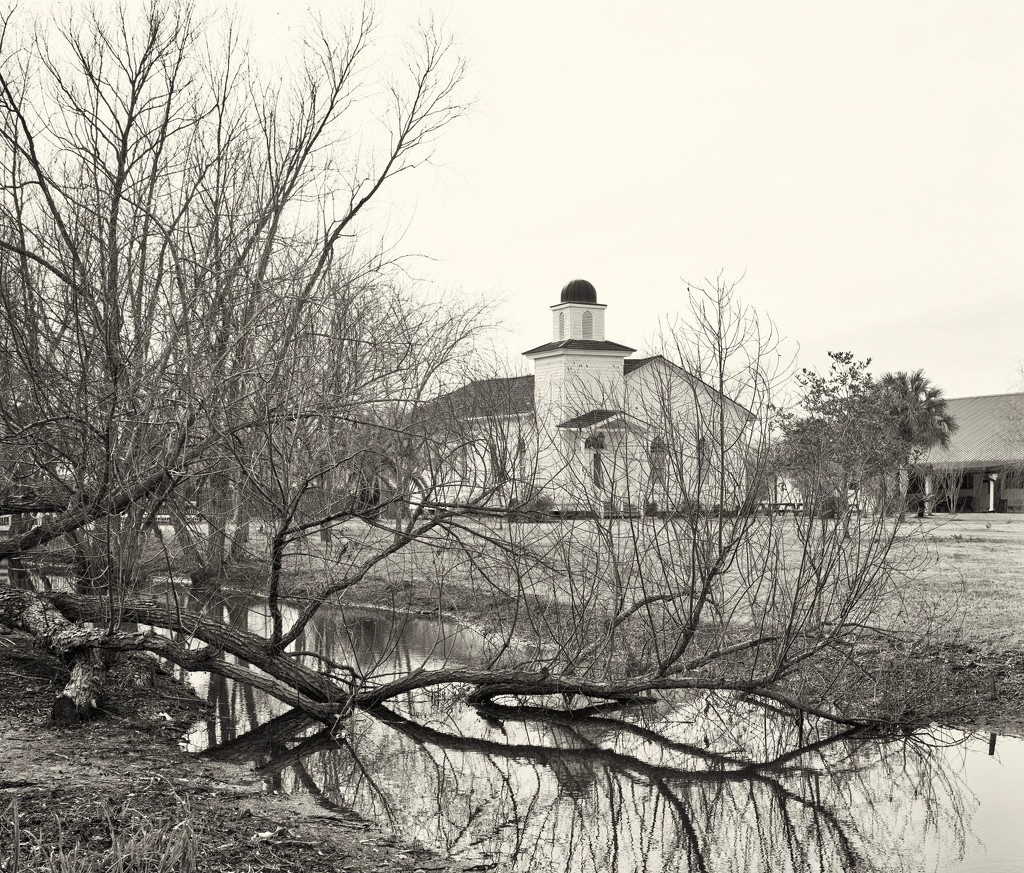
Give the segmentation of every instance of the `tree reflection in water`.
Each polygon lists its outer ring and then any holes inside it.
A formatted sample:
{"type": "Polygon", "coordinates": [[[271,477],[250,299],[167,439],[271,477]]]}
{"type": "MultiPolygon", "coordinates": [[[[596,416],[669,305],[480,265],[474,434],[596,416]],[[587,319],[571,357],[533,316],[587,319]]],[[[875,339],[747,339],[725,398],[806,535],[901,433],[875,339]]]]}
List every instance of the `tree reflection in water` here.
{"type": "MultiPolygon", "coordinates": [[[[203,688],[217,716],[190,736],[191,745],[219,758],[255,763],[271,789],[308,793],[329,810],[355,810],[443,852],[519,870],[622,871],[686,871],[936,869],[933,854],[960,856],[968,841],[965,822],[976,804],[963,782],[956,758],[939,734],[874,736],[725,695],[677,695],[654,706],[616,710],[607,706],[577,709],[571,716],[558,709],[490,705],[476,710],[459,702],[452,691],[417,692],[389,708],[357,713],[331,730],[229,681],[211,679],[203,688]]],[[[437,624],[351,610],[315,625],[295,646],[297,658],[309,646],[378,673],[479,657],[479,642],[437,624]]],[[[242,607],[210,604],[239,627],[265,620],[242,607]]]]}
{"type": "Polygon", "coordinates": [[[508,863],[517,870],[625,871],[820,870],[922,869],[926,844],[942,842],[945,854],[960,855],[965,844],[966,791],[937,737],[869,736],[860,731],[842,731],[739,701],[709,699],[615,714],[596,710],[576,719],[545,710],[494,706],[479,712],[444,706],[444,701],[410,700],[405,713],[385,708],[357,716],[338,731],[319,729],[298,712],[288,712],[206,754],[253,762],[271,786],[309,793],[330,809],[351,809],[452,854],[508,863]]]}

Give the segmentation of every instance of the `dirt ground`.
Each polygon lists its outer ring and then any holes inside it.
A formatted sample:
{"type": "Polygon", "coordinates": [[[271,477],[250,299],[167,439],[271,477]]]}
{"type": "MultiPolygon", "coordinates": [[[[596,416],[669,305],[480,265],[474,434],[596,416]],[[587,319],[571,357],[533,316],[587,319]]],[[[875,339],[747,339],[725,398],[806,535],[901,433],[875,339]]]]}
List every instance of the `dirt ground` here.
{"type": "Polygon", "coordinates": [[[113,672],[100,718],[76,728],[58,729],[48,724],[49,709],[63,682],[59,664],[20,633],[0,635],[0,871],[14,871],[14,833],[19,833],[21,871],[66,869],[48,864],[49,853],[63,844],[67,859],[78,842],[79,864],[70,870],[106,869],[102,861],[111,848],[111,833],[173,835],[161,849],[167,859],[170,846],[188,842],[195,850],[194,867],[180,862],[164,869],[266,873],[273,871],[361,871],[458,871],[466,868],[423,849],[401,844],[354,814],[320,808],[307,798],[265,794],[264,784],[251,769],[188,755],[178,747],[178,738],[203,709],[190,692],[141,664],[113,672]]]}

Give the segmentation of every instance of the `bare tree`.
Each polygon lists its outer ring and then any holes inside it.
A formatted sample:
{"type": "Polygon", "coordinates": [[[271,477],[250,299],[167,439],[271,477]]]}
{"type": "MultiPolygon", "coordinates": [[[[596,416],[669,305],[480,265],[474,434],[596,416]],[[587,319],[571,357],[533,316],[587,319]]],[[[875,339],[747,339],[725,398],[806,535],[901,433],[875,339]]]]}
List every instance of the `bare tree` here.
{"type": "MultiPolygon", "coordinates": [[[[7,356],[0,436],[13,464],[0,510],[53,513],[41,525],[0,539],[0,558],[35,559],[69,547],[91,587],[51,596],[0,586],[0,621],[29,631],[72,664],[73,678],[57,708],[71,718],[92,711],[109,651],[139,650],[250,685],[326,720],[423,689],[454,685],[480,705],[496,698],[635,701],[678,688],[738,691],[858,724],[880,715],[847,691],[863,674],[856,652],[878,640],[893,585],[897,522],[884,513],[854,521],[817,510],[791,522],[756,511],[769,474],[778,380],[775,332],[721,283],[692,291],[692,313],[666,331],[664,354],[650,365],[637,396],[591,398],[622,413],[616,434],[594,427],[581,446],[561,438],[556,446],[528,414],[468,416],[427,399],[465,372],[480,313],[418,303],[395,284],[360,217],[391,178],[428,158],[435,138],[461,111],[461,65],[438,29],[426,25],[399,81],[366,94],[374,22],[367,12],[349,30],[310,41],[293,90],[271,85],[250,68],[234,28],[208,50],[205,27],[188,5],[153,2],[137,24],[124,11],[111,22],[92,14],[65,24],[58,40],[17,33],[8,17],[0,57],[2,207],[0,218],[0,352],[7,356]],[[331,658],[300,645],[323,606],[377,578],[415,588],[430,580],[473,595],[487,592],[489,638],[476,664],[401,671],[331,658]],[[565,488],[577,481],[600,511],[552,524],[492,524],[491,517],[537,498],[535,453],[572,445],[576,454],[564,458],[565,488]],[[182,570],[198,583],[223,579],[232,556],[252,560],[246,584],[267,606],[264,632],[227,625],[212,611],[184,603],[182,570]],[[140,558],[159,513],[175,519],[175,546],[164,551],[166,584],[142,596],[140,558]],[[375,156],[344,151],[344,132],[377,117],[385,124],[375,156]],[[452,500],[453,462],[470,451],[481,458],[484,477],[452,500]],[[304,572],[304,600],[289,601],[288,585],[304,572]],[[642,519],[630,510],[657,503],[659,516],[642,519]]],[[[815,489],[836,467],[815,468],[815,489]]],[[[883,714],[902,717],[898,701],[883,714]]]]}
{"type": "MultiPolygon", "coordinates": [[[[866,670],[856,653],[882,640],[898,571],[897,518],[885,512],[852,521],[811,506],[808,516],[791,520],[758,513],[763,484],[773,470],[772,434],[778,380],[775,331],[740,303],[729,286],[694,290],[691,315],[665,339],[678,364],[662,356],[636,401],[617,399],[635,422],[605,444],[610,468],[621,463],[627,475],[610,477],[608,488],[624,487],[622,506],[635,506],[651,482],[633,474],[637,454],[658,445],[660,516],[620,518],[601,512],[552,524],[496,527],[485,519],[496,497],[508,498],[508,451],[513,435],[500,415],[489,423],[432,402],[420,418],[414,408],[443,362],[452,362],[464,332],[449,333],[438,356],[416,366],[393,366],[403,354],[386,351],[379,369],[317,367],[317,356],[336,345],[338,333],[321,349],[314,329],[304,342],[279,347],[246,395],[255,410],[239,417],[247,426],[198,427],[194,445],[214,447],[195,462],[227,458],[248,476],[246,487],[272,522],[266,580],[261,590],[268,607],[266,633],[228,627],[205,612],[182,608],[181,597],[108,599],[66,594],[43,600],[25,592],[3,591],[3,619],[40,635],[58,650],[90,656],[74,700],[89,699],[96,650],[145,649],[191,670],[207,670],[254,686],[324,720],[438,685],[467,688],[476,705],[504,697],[635,702],[672,689],[724,690],[749,694],[852,724],[904,716],[904,698],[851,694],[866,670]],[[490,592],[489,640],[477,664],[411,669],[398,675],[381,664],[346,663],[297,647],[312,619],[329,600],[375,576],[394,579],[438,578],[458,590],[490,592]],[[406,504],[400,483],[416,479],[420,502],[401,524],[400,537],[368,511],[356,542],[330,568],[321,560],[312,598],[300,605],[286,603],[281,585],[289,553],[310,556],[307,533],[360,514],[353,505],[311,504],[312,493],[328,475],[341,482],[365,448],[388,459],[394,473],[397,502],[406,504]],[[487,478],[469,500],[439,499],[452,473],[440,460],[468,444],[482,447],[487,478]],[[317,407],[321,384],[345,387],[328,405],[332,410],[352,408],[340,416],[317,407]],[[380,382],[363,397],[344,379],[365,377],[378,372],[380,382]],[[163,628],[162,634],[139,634],[134,625],[163,628]],[[82,629],[80,621],[98,622],[104,631],[82,629]],[[357,427],[375,435],[355,441],[357,427]]],[[[273,348],[281,329],[303,336],[302,319],[271,319],[260,347],[273,348]]]]}
{"type": "Polygon", "coordinates": [[[0,96],[6,116],[0,135],[0,169],[3,173],[0,352],[6,360],[0,436],[8,465],[4,510],[52,514],[42,524],[0,540],[0,558],[26,556],[43,547],[71,547],[82,578],[108,588],[107,609],[135,583],[144,541],[158,513],[169,512],[197,579],[220,579],[233,552],[238,555],[254,497],[273,510],[277,529],[270,552],[294,535],[305,488],[331,473],[335,486],[350,481],[337,472],[366,451],[337,455],[339,428],[372,422],[379,432],[402,424],[405,405],[424,393],[436,369],[450,363],[472,328],[472,312],[451,320],[423,305],[416,316],[391,286],[384,242],[374,238],[361,218],[394,177],[429,160],[437,137],[466,107],[460,91],[464,67],[442,29],[427,21],[396,54],[398,65],[378,66],[378,27],[368,7],[343,29],[314,28],[297,60],[298,73],[277,83],[252,65],[235,20],[203,21],[190,3],[153,0],[136,15],[123,7],[107,18],[94,9],[34,28],[11,13],[4,18],[0,48],[0,96]],[[390,417],[378,415],[381,402],[393,406],[390,417]]]}
{"type": "MultiPolygon", "coordinates": [[[[673,688],[741,691],[852,723],[903,717],[909,706],[899,695],[877,694],[873,702],[854,692],[867,669],[854,654],[884,642],[907,561],[897,517],[886,512],[852,518],[813,503],[806,515],[792,519],[759,513],[762,489],[775,468],[772,446],[776,393],[784,373],[778,372],[775,331],[739,302],[731,288],[716,286],[694,293],[694,311],[668,339],[680,365],[663,358],[632,406],[628,397],[593,397],[588,401],[602,409],[634,409],[626,423],[597,428],[587,437],[586,450],[604,452],[606,483],[574,454],[559,468],[570,474],[561,487],[580,486],[580,505],[593,510],[546,525],[513,524],[499,533],[493,525],[450,514],[452,503],[436,501],[433,529],[423,531],[412,553],[456,588],[488,593],[487,618],[493,644],[491,657],[479,666],[413,670],[409,675],[367,682],[355,696],[356,703],[377,704],[416,689],[445,685],[471,686],[470,700],[480,703],[499,697],[636,700],[673,688]],[[636,475],[636,457],[656,443],[661,473],[647,478],[636,475]],[[657,518],[642,518],[628,511],[656,486],[662,503],[657,518]]],[[[464,413],[485,449],[478,471],[496,466],[486,447],[501,439],[508,449],[507,415],[483,423],[471,403],[464,413]]],[[[832,486],[833,467],[809,471],[821,492],[832,486]]],[[[416,563],[392,566],[392,573],[416,573],[416,563]]],[[[879,674],[875,681],[888,689],[888,678],[879,674]]]]}

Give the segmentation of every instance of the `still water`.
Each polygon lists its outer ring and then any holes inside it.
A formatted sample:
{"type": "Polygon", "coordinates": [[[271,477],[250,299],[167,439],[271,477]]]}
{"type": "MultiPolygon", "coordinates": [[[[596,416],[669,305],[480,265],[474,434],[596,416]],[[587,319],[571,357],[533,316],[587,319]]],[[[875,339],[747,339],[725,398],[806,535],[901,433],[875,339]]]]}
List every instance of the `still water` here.
{"type": "MultiPolygon", "coordinates": [[[[327,810],[350,809],[410,839],[492,870],[537,871],[910,871],[1024,871],[1024,740],[935,729],[909,735],[869,736],[730,697],[682,694],[655,707],[605,712],[587,719],[553,717],[547,712],[495,707],[480,711],[460,704],[451,692],[413,694],[384,711],[354,714],[331,733],[271,698],[218,677],[192,675],[189,681],[212,703],[214,716],[195,725],[184,741],[191,750],[219,758],[254,763],[269,790],[307,793],[327,810]]],[[[484,644],[477,636],[436,622],[365,609],[325,609],[294,648],[317,650],[376,675],[479,661],[484,644]]],[[[239,597],[222,604],[206,604],[237,626],[264,633],[267,617],[239,597]]]]}

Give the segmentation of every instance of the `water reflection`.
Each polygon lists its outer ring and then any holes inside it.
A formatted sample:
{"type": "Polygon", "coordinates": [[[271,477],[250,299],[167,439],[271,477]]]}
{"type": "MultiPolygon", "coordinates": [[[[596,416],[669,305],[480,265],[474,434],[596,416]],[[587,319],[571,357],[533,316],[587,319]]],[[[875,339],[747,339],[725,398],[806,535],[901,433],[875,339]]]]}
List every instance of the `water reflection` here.
{"type": "MultiPolygon", "coordinates": [[[[216,716],[188,736],[190,747],[215,757],[255,763],[270,789],[308,793],[329,810],[350,809],[444,852],[513,870],[632,871],[970,870],[980,847],[969,826],[979,805],[964,762],[974,754],[988,755],[988,739],[936,731],[921,735],[870,736],[732,698],[680,695],[655,707],[629,710],[594,708],[586,718],[559,715],[541,707],[463,707],[449,691],[417,692],[389,708],[357,713],[331,731],[274,700],[222,680],[194,680],[215,706],[216,716]]],[[[429,621],[401,619],[383,612],[326,611],[295,650],[315,646],[333,659],[396,672],[479,659],[483,644],[478,638],[429,621]]],[[[242,603],[218,605],[226,620],[258,632],[265,618],[242,603]]],[[[1020,751],[1003,740],[1002,753],[1020,751]]]]}

